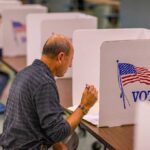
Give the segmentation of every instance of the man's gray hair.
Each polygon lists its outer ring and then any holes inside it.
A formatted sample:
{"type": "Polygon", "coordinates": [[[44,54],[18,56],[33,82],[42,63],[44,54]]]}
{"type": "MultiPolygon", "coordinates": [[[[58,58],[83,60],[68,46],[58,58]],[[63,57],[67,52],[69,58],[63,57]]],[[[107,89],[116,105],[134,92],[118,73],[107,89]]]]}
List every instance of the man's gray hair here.
{"type": "Polygon", "coordinates": [[[70,55],[69,54],[71,48],[71,44],[69,40],[70,39],[68,39],[61,35],[52,35],[46,42],[44,45],[42,53],[44,55],[46,55],[52,58],[56,57],[60,52],[64,52],[66,55],[70,55]]]}

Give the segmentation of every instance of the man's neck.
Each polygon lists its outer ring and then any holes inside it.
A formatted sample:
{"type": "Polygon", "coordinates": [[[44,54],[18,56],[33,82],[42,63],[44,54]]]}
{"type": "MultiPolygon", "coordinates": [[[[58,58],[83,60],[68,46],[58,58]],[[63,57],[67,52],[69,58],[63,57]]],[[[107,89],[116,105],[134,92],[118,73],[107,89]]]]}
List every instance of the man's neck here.
{"type": "Polygon", "coordinates": [[[54,59],[50,59],[48,56],[44,55],[42,55],[41,60],[44,64],[46,64],[51,71],[54,76],[55,76],[55,61],[54,63],[55,60],[54,59]]]}

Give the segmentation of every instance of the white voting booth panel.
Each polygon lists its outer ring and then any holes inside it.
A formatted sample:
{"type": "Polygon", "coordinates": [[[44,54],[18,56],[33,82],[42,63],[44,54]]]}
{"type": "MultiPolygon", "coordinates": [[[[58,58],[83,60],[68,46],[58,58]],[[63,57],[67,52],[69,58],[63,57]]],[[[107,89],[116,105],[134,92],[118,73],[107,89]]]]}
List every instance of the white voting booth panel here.
{"type": "MultiPolygon", "coordinates": [[[[98,90],[99,92],[100,86],[99,87],[100,80],[100,48],[102,44],[104,41],[115,40],[125,40],[130,39],[128,40],[139,39],[148,39],[149,37],[149,30],[143,29],[101,29],[97,30],[79,30],[74,32],[73,39],[74,48],[75,48],[73,64],[73,105],[76,105],[80,103],[81,96],[86,84],[94,84],[98,90]]],[[[93,112],[94,110],[98,113],[97,109],[93,108],[93,112]]],[[[107,109],[103,108],[107,111],[109,110],[107,109]]]]}
{"type": "Polygon", "coordinates": [[[31,13],[45,13],[47,12],[47,8],[43,6],[39,5],[22,5],[15,8],[12,8],[6,9],[2,11],[3,21],[3,42],[4,56],[10,56],[25,55],[26,53],[26,16],[31,13]]]}
{"type": "Polygon", "coordinates": [[[3,15],[1,14],[4,9],[7,9],[12,7],[16,7],[22,5],[21,1],[16,1],[14,0],[15,1],[11,0],[3,1],[5,0],[0,0],[0,15],[3,15]]]}
{"type": "Polygon", "coordinates": [[[3,4],[10,3],[18,3],[22,4],[22,1],[18,0],[0,0],[0,3],[5,3],[3,4]]]}
{"type": "Polygon", "coordinates": [[[11,8],[12,7],[16,7],[22,5],[21,1],[0,1],[0,13],[5,9],[11,8]]]}
{"type": "Polygon", "coordinates": [[[149,131],[150,123],[149,117],[150,115],[150,104],[148,101],[147,103],[143,103],[137,106],[139,107],[136,110],[136,124],[134,134],[135,132],[134,137],[134,150],[149,150],[150,148],[150,141],[149,143],[150,135],[149,131]]]}
{"type": "Polygon", "coordinates": [[[149,61],[150,57],[150,40],[127,40],[129,41],[124,41],[104,42],[100,49],[100,104],[99,115],[100,121],[99,119],[100,126],[115,126],[127,124],[135,124],[135,110],[138,104],[139,104],[143,101],[149,101],[150,97],[150,65],[149,61]]]}
{"type": "Polygon", "coordinates": [[[98,29],[94,30],[79,30],[74,32],[73,37],[73,43],[75,51],[74,53],[73,66],[73,103],[74,105],[79,103],[81,97],[82,91],[84,88],[86,83],[89,83],[94,84],[99,90],[99,80],[100,70],[99,66],[100,56],[100,47],[104,41],[121,40],[142,39],[149,38],[150,36],[150,31],[145,29],[98,29]]]}
{"type": "Polygon", "coordinates": [[[0,0],[0,12],[1,10],[1,9],[5,8],[3,9],[11,7],[12,5],[17,6],[19,3],[21,5],[22,4],[21,1],[14,1],[10,0],[4,1],[5,0],[0,0]]]}
{"type": "Polygon", "coordinates": [[[14,1],[10,0],[6,1],[2,0],[4,1],[1,0],[0,3],[0,16],[2,12],[5,8],[6,9],[13,7],[16,7],[22,5],[21,1],[14,1]]]}
{"type": "Polygon", "coordinates": [[[17,2],[15,1],[19,2],[17,1],[22,2],[19,0],[0,0],[0,2],[17,2]]]}
{"type": "Polygon", "coordinates": [[[2,0],[4,1],[1,0],[0,3],[0,48],[4,47],[2,45],[2,30],[3,32],[2,25],[2,18],[3,20],[2,12],[3,10],[8,8],[15,7],[16,7],[22,4],[21,1],[15,1],[9,0],[11,1],[7,0],[7,1],[2,0]]]}
{"type": "MultiPolygon", "coordinates": [[[[41,56],[42,49],[44,44],[48,38],[48,37],[54,33],[58,34],[62,34],[72,39],[72,35],[74,30],[79,29],[96,29],[97,27],[97,21],[96,17],[95,17],[80,13],[52,13],[48,14],[42,14],[38,16],[34,14],[35,15],[29,15],[27,19],[27,27],[28,25],[27,34],[28,39],[27,52],[27,63],[28,65],[32,63],[34,59],[38,58],[38,60],[41,56]]],[[[65,75],[65,77],[70,77],[72,76],[71,72],[71,68],[65,75]]]]}

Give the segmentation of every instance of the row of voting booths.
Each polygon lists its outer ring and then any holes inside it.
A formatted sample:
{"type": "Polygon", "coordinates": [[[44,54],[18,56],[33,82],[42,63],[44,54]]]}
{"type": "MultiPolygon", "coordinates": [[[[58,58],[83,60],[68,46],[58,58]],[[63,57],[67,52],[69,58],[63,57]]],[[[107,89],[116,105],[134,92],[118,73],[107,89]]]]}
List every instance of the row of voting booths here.
{"type": "MultiPolygon", "coordinates": [[[[149,59],[150,61],[150,31],[146,29],[97,29],[97,18],[92,16],[81,13],[47,13],[47,8],[40,5],[24,5],[17,1],[12,1],[14,2],[6,1],[10,4],[2,4],[7,6],[3,7],[0,0],[1,25],[0,34],[0,45],[3,50],[3,55],[11,57],[14,56],[26,55],[27,59],[27,65],[30,65],[34,59],[40,59],[42,48],[48,37],[53,34],[62,34],[68,37],[72,40],[75,51],[74,54],[73,66],[62,79],[72,79],[72,87],[69,92],[73,101],[68,105],[78,105],[80,101],[84,88],[87,83],[94,84],[100,93],[99,100],[91,110],[89,114],[95,124],[99,127],[105,126],[110,127],[131,124],[137,124],[135,140],[135,150],[141,149],[140,147],[144,145],[146,150],[149,145],[147,141],[148,137],[144,138],[144,135],[147,131],[150,123],[147,119],[150,113],[148,107],[149,103],[150,67],[149,59]]],[[[87,115],[84,117],[90,120],[87,115]]],[[[58,78],[57,80],[62,80],[58,78]]]]}

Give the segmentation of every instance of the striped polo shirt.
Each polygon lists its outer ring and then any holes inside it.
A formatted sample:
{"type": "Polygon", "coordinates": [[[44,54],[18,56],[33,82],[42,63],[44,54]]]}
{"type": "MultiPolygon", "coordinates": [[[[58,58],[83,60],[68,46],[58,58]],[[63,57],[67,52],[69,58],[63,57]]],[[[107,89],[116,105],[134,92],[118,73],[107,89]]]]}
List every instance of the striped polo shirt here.
{"type": "Polygon", "coordinates": [[[5,149],[10,150],[18,149],[25,150],[36,150],[40,149],[40,144],[46,144],[49,148],[53,144],[66,138],[70,134],[71,128],[67,121],[63,117],[63,110],[60,104],[59,97],[56,85],[55,80],[50,70],[46,64],[39,60],[35,60],[32,65],[25,68],[25,69],[18,73],[10,89],[10,90],[6,107],[5,122],[4,120],[3,132],[0,137],[0,145],[4,147],[5,149]]]}

